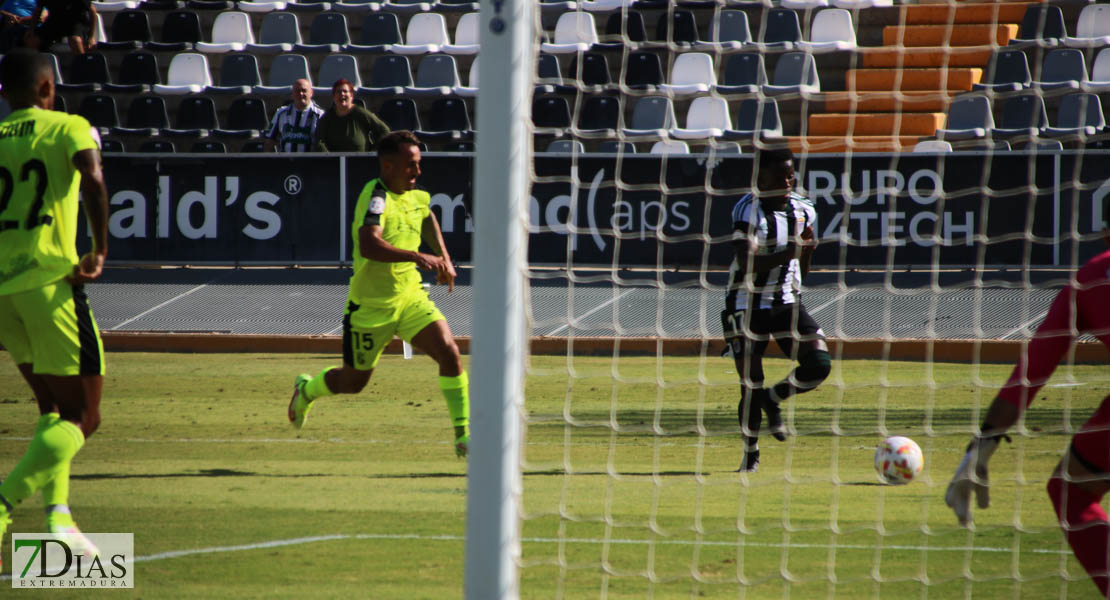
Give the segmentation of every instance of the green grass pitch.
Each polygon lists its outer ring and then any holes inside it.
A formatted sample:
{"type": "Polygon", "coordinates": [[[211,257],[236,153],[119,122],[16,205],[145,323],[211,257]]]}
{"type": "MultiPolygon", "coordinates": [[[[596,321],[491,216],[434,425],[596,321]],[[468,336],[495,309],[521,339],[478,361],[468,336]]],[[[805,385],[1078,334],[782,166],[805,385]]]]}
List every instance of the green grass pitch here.
{"type": "MultiPolygon", "coordinates": [[[[1011,366],[839,360],[825,386],[786,405],[796,436],[781,444],[764,435],[761,470],[751,476],[734,473],[741,455],[734,408],[738,389],[731,361],[715,357],[535,357],[529,359],[524,456],[521,588],[524,598],[1090,598],[1096,593],[1059,533],[1043,486],[1073,432],[1110,391],[1106,366],[1062,367],[1025,418],[1023,432],[994,456],[992,509],[977,512],[977,531],[959,529],[942,493],[971,432],[1011,366]],[[873,449],[885,433],[908,435],[920,444],[927,460],[924,475],[907,487],[880,486],[872,468],[873,449]]],[[[74,461],[71,502],[78,524],[90,532],[134,532],[138,557],[134,592],[109,592],[113,598],[461,598],[467,464],[454,458],[449,422],[430,360],[386,356],[363,394],[323,399],[299,434],[288,426],[284,413],[294,375],[337,363],[338,357],[313,355],[213,355],[110,353],[100,429],[74,461]]],[[[0,353],[0,476],[6,475],[25,449],[38,413],[8,353],[0,353]]],[[[44,526],[37,496],[18,507],[11,532],[37,532],[44,526]]],[[[52,597],[52,592],[12,590],[1,580],[0,596],[52,597]]],[[[787,362],[770,360],[767,379],[785,374],[787,362]]],[[[3,551],[7,574],[11,543],[6,536],[3,551]]]]}

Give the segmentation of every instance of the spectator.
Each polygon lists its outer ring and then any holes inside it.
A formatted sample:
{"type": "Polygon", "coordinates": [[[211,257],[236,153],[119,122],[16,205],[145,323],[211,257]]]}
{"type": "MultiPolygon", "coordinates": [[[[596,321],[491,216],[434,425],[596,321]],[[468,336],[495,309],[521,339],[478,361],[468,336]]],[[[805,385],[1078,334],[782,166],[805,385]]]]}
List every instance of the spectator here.
{"type": "Polygon", "coordinates": [[[304,152],[311,151],[315,143],[317,124],[325,111],[312,100],[313,88],[306,79],[298,79],[292,86],[292,103],[281,107],[275,113],[264,143],[266,152],[304,152]]]}
{"type": "Polygon", "coordinates": [[[316,150],[326,152],[362,152],[374,150],[378,141],[389,133],[389,128],[381,119],[368,110],[354,104],[354,88],[348,80],[340,79],[333,86],[333,106],[321,118],[317,127],[316,150]]]}
{"type": "Polygon", "coordinates": [[[0,0],[0,53],[20,45],[29,26],[36,7],[36,0],[0,0]]]}
{"type": "Polygon", "coordinates": [[[25,40],[27,46],[40,51],[48,51],[51,46],[64,40],[68,42],[73,55],[82,54],[95,47],[99,16],[91,0],[39,0],[29,24],[31,28],[27,33],[25,40]],[[47,19],[43,20],[44,12],[48,13],[47,19]]]}

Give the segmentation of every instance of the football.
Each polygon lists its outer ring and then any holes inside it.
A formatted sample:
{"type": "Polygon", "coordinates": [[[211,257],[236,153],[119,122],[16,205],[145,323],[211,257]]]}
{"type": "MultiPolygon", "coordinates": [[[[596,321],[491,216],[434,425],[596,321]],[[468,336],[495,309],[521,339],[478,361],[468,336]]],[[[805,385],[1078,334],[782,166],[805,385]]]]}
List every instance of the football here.
{"type": "Polygon", "coordinates": [[[877,447],[874,460],[875,468],[880,478],[886,483],[898,485],[910,483],[922,472],[924,465],[924,459],[920,447],[911,439],[901,436],[893,436],[887,438],[877,447]]]}

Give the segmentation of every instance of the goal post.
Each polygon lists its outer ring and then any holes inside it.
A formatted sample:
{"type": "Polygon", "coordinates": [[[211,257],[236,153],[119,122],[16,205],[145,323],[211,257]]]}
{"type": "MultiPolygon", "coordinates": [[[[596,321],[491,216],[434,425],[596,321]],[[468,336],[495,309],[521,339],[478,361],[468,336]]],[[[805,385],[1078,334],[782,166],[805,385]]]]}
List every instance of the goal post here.
{"type": "Polygon", "coordinates": [[[472,404],[465,553],[465,597],[470,600],[509,599],[519,597],[518,565],[520,554],[520,529],[518,505],[521,497],[520,453],[523,400],[524,357],[527,351],[527,332],[525,326],[525,272],[527,265],[526,211],[531,169],[531,75],[535,58],[534,11],[536,2],[529,0],[489,0],[481,3],[480,20],[482,57],[479,74],[482,87],[477,102],[477,127],[474,169],[474,236],[473,327],[470,388],[472,404]]]}

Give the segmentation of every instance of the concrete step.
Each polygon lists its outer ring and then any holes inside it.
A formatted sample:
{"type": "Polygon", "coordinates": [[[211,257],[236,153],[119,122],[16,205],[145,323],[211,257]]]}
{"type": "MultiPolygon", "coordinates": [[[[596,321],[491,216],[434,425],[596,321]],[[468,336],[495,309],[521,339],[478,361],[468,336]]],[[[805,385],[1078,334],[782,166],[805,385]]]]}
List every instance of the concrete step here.
{"type": "Polygon", "coordinates": [[[794,153],[833,153],[856,152],[880,152],[884,153],[906,151],[910,151],[919,140],[918,136],[855,136],[851,137],[841,136],[793,136],[784,138],[794,153]]]}
{"type": "Polygon", "coordinates": [[[1019,26],[1014,24],[982,25],[971,24],[967,25],[932,25],[888,26],[883,28],[883,45],[888,46],[921,47],[952,46],[981,46],[996,43],[1000,46],[1005,46],[1018,35],[1019,26]]]}
{"type": "Polygon", "coordinates": [[[867,112],[881,113],[886,112],[946,112],[952,98],[959,92],[925,91],[910,91],[902,92],[887,91],[883,92],[827,92],[822,95],[824,112],[836,113],[867,112]]]}
{"type": "Polygon", "coordinates": [[[811,114],[808,120],[808,134],[818,136],[830,135],[883,136],[903,135],[926,136],[933,135],[937,129],[942,127],[945,121],[945,112],[930,112],[927,113],[842,113],[811,114]]]}
{"type": "Polygon", "coordinates": [[[868,68],[895,68],[946,67],[983,67],[988,64],[994,49],[988,45],[983,46],[951,47],[947,46],[900,48],[896,46],[867,48],[862,50],[862,66],[868,68]]]}
{"type": "Polygon", "coordinates": [[[964,3],[958,6],[952,5],[948,0],[944,0],[943,4],[907,6],[903,8],[902,22],[908,25],[943,25],[951,23],[968,24],[1020,23],[1028,7],[1034,3],[1006,2],[990,2],[979,4],[964,3]]]}
{"type": "Polygon", "coordinates": [[[972,89],[972,85],[981,81],[983,74],[983,68],[952,68],[947,70],[935,69],[856,69],[846,73],[846,84],[848,91],[930,90],[945,90],[968,91],[972,89]]]}

